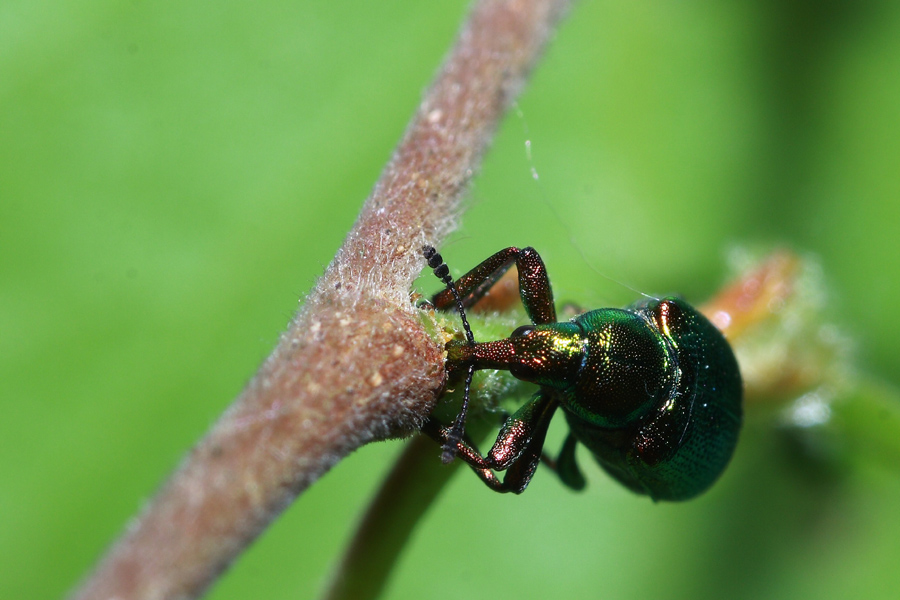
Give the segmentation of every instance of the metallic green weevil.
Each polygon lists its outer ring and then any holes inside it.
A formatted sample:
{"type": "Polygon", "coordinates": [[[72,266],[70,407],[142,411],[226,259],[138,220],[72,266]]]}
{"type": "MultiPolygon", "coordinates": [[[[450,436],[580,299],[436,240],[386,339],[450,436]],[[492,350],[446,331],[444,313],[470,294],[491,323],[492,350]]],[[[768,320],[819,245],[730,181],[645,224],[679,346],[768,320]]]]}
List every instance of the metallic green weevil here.
{"type": "Polygon", "coordinates": [[[543,445],[549,424],[558,407],[563,411],[570,430],[557,460],[544,459],[570,488],[582,489],[586,483],[575,461],[575,445],[582,443],[609,474],[632,491],[659,500],[687,500],[707,490],[724,470],[734,451],[742,419],[742,381],[732,349],[717,328],[689,304],[676,297],[640,301],[624,309],[604,308],[586,312],[567,322],[558,322],[551,288],[543,261],[533,248],[506,248],[491,256],[454,283],[439,253],[427,245],[423,253],[433,271],[448,287],[431,300],[437,311],[459,310],[467,338],[447,343],[446,367],[451,379],[467,378],[463,406],[453,425],[447,427],[431,419],[422,430],[443,445],[445,463],[458,456],[494,491],[521,493],[527,487],[542,457],[543,445]],[[485,457],[463,435],[472,372],[482,369],[504,369],[515,377],[540,386],[532,398],[504,422],[492,448],[485,457]],[[465,318],[465,310],[479,301],[513,264],[517,266],[521,299],[532,324],[516,328],[507,339],[476,343],[465,318]],[[506,471],[501,482],[495,472],[506,471]]]}

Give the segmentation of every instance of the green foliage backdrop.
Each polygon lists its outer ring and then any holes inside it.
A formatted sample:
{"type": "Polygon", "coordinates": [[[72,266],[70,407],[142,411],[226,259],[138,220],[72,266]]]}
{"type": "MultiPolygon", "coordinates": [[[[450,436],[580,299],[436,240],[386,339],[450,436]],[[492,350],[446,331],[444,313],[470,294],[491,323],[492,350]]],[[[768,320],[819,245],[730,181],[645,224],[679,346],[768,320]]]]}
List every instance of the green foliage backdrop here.
{"type": "MultiPolygon", "coordinates": [[[[7,0],[0,8],[0,569],[0,598],[54,598],[73,586],[249,378],[342,240],[447,48],[466,9],[466,2],[178,3],[7,0]]],[[[476,184],[462,229],[441,251],[459,272],[506,244],[533,245],[545,256],[558,297],[595,305],[629,303],[638,291],[682,293],[700,301],[720,284],[728,247],[781,244],[818,254],[829,284],[831,317],[854,337],[861,368],[898,386],[896,297],[900,296],[900,176],[900,5],[889,1],[623,2],[589,0],[576,5],[520,102],[521,114],[508,118],[476,184]]],[[[656,505],[621,490],[590,466],[588,492],[574,495],[542,473],[521,498],[492,495],[472,476],[456,477],[412,538],[387,593],[392,598],[520,597],[691,598],[894,598],[900,585],[900,465],[815,463],[784,447],[766,416],[753,411],[732,469],[707,496],[686,505],[656,505]]],[[[401,445],[369,446],[341,464],[295,504],[210,593],[210,598],[308,598],[319,590],[355,519],[401,445]]]]}

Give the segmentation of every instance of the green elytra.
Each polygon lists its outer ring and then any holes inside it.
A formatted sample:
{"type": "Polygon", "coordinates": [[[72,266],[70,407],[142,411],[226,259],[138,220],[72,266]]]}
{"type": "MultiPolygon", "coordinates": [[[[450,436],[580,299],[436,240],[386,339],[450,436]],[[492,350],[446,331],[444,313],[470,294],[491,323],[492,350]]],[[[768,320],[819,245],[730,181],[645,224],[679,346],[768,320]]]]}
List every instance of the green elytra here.
{"type": "Polygon", "coordinates": [[[742,419],[742,381],[732,349],[717,328],[693,307],[676,297],[640,301],[624,309],[606,308],[586,312],[567,322],[557,322],[552,291],[543,261],[534,249],[510,247],[495,253],[453,284],[447,266],[432,246],[422,249],[430,267],[448,288],[433,297],[434,308],[443,311],[459,310],[468,338],[447,343],[446,368],[451,379],[467,378],[462,411],[449,428],[431,419],[422,430],[443,445],[445,463],[458,456],[494,491],[521,493],[528,485],[541,459],[555,469],[565,485],[579,491],[586,482],[574,458],[578,442],[588,448],[602,468],[631,491],[659,500],[687,500],[707,490],[723,472],[735,450],[742,419]],[[528,402],[504,422],[492,448],[485,457],[463,435],[472,371],[482,369],[504,369],[519,379],[537,384],[539,389],[528,402]],[[465,319],[465,310],[478,302],[514,263],[518,270],[520,296],[532,324],[519,327],[506,339],[476,343],[465,319]],[[548,426],[557,409],[561,409],[571,429],[555,462],[542,453],[548,426]],[[505,471],[502,482],[495,473],[505,471]]]}

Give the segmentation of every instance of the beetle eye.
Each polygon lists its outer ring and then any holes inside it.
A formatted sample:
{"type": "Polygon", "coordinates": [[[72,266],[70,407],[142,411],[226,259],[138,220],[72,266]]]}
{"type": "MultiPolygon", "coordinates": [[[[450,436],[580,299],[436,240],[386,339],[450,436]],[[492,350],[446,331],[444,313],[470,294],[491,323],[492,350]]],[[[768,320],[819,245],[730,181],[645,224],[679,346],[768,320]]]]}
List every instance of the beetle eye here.
{"type": "Polygon", "coordinates": [[[524,325],[517,328],[511,333],[510,337],[522,337],[527,335],[531,333],[534,329],[534,325],[524,325]]]}

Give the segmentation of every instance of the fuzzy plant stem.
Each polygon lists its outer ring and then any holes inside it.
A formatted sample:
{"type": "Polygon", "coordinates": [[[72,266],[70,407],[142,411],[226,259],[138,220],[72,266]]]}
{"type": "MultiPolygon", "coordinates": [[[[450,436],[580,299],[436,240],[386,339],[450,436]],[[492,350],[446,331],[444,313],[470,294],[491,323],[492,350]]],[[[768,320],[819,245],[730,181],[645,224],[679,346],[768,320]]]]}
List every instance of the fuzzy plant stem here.
{"type": "Polygon", "coordinates": [[[439,244],[459,219],[462,197],[506,109],[517,96],[568,2],[563,0],[481,0],[473,8],[455,44],[338,253],[275,348],[244,391],[192,451],[72,596],[76,599],[196,599],[297,496],[346,455],[368,442],[410,435],[428,415],[443,383],[442,347],[431,338],[409,299],[411,283],[425,265],[420,250],[425,243],[439,244]]]}

